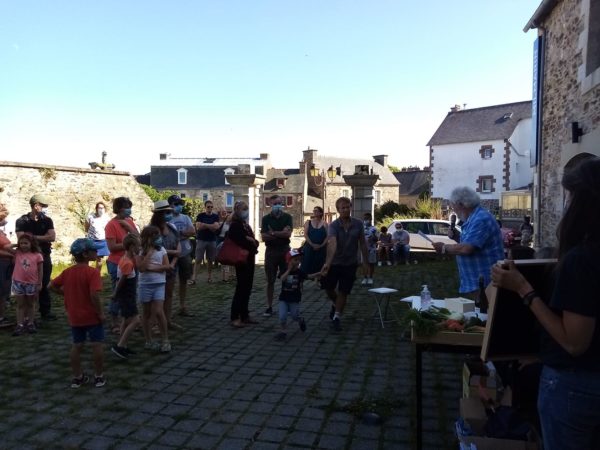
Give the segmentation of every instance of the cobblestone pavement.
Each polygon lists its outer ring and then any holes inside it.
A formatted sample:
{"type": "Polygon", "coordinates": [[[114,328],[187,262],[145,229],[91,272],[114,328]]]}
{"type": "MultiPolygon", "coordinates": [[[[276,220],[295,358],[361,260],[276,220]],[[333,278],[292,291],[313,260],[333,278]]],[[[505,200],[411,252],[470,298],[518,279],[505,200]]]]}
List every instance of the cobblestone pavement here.
{"type": "MultiPolygon", "coordinates": [[[[89,385],[71,390],[68,363],[70,334],[58,297],[54,309],[60,320],[44,325],[36,335],[12,337],[9,330],[0,330],[0,448],[170,449],[177,448],[228,449],[408,449],[414,445],[414,356],[411,344],[402,338],[402,331],[396,323],[388,323],[384,330],[373,315],[376,306],[358,280],[342,322],[343,332],[335,334],[329,329],[328,304],[314,282],[306,282],[302,308],[308,328],[304,334],[292,323],[286,343],[274,342],[278,318],[262,318],[265,301],[265,282],[262,267],[258,266],[250,307],[260,324],[237,330],[227,325],[233,284],[200,282],[189,292],[194,317],[176,318],[185,330],[172,333],[173,351],[167,355],[144,352],[141,333],[136,333],[129,347],[139,352],[128,360],[119,360],[107,348],[113,337],[107,339],[105,370],[107,385],[100,389],[89,385]],[[365,423],[362,413],[373,410],[383,416],[383,423],[376,425],[365,423]]],[[[460,395],[460,357],[424,355],[424,448],[456,448],[451,431],[460,395]]],[[[408,266],[376,268],[375,286],[397,287],[400,291],[391,303],[397,311],[400,297],[417,293],[422,282],[429,283],[434,296],[455,295],[457,282],[454,261],[440,261],[408,266]]],[[[82,359],[91,374],[91,356],[88,347],[82,359]]]]}

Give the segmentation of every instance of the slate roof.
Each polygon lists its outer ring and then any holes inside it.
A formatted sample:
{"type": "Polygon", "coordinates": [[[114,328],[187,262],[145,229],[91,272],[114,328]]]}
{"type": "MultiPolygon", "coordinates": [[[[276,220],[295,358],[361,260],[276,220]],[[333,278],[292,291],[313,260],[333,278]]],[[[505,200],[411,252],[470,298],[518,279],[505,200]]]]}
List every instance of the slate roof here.
{"type": "Polygon", "coordinates": [[[510,137],[520,120],[531,117],[531,101],[520,102],[479,108],[461,110],[454,112],[449,112],[444,120],[427,144],[429,146],[482,141],[502,140],[510,137]]]}
{"type": "Polygon", "coordinates": [[[230,167],[234,168],[241,164],[257,165],[262,166],[270,164],[269,159],[262,159],[259,157],[201,157],[169,157],[164,160],[160,160],[155,164],[150,167],[186,167],[184,168],[205,166],[212,167],[216,166],[221,167],[230,167]]]}
{"type": "Polygon", "coordinates": [[[209,189],[223,187],[227,187],[225,180],[224,169],[232,167],[228,165],[219,167],[212,166],[206,167],[183,166],[188,170],[187,175],[187,184],[182,185],[178,184],[178,176],[175,167],[164,167],[152,166],[150,177],[152,187],[156,189],[171,189],[175,190],[186,189],[209,189]]]}
{"type": "Polygon", "coordinates": [[[299,169],[269,169],[267,171],[266,182],[263,189],[264,192],[275,192],[283,194],[288,193],[300,193],[304,192],[304,174],[300,174],[299,169]],[[283,188],[277,189],[277,185],[276,180],[279,178],[285,178],[285,184],[283,188]]]}
{"type": "Polygon", "coordinates": [[[413,170],[409,171],[394,172],[393,174],[400,183],[400,195],[404,195],[411,196],[418,195],[429,190],[431,173],[430,171],[420,170],[413,170]]]}
{"type": "Polygon", "coordinates": [[[335,183],[344,183],[342,176],[354,174],[355,169],[355,165],[367,165],[373,169],[373,173],[380,175],[380,180],[378,181],[378,185],[398,185],[398,181],[391,171],[387,168],[376,162],[372,159],[357,159],[323,155],[317,155],[315,166],[326,171],[332,165],[334,168],[341,167],[341,176],[337,176],[333,181],[335,183]]]}

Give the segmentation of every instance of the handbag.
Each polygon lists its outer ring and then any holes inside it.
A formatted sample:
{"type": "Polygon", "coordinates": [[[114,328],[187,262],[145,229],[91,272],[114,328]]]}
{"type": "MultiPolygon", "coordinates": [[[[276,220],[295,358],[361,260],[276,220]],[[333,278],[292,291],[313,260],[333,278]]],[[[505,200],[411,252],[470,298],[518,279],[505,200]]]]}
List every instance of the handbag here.
{"type": "Polygon", "coordinates": [[[218,263],[225,265],[236,266],[241,265],[246,263],[249,254],[248,250],[241,247],[228,237],[226,236],[224,240],[220,245],[217,251],[216,259],[218,263]]]}

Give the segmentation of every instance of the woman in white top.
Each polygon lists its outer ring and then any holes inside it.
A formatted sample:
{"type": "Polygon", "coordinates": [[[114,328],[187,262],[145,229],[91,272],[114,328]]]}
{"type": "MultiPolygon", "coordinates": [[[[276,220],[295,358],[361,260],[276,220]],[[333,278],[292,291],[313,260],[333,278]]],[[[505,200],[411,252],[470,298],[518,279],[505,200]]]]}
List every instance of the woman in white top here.
{"type": "Polygon", "coordinates": [[[106,212],[106,205],[102,202],[98,202],[95,206],[95,212],[89,215],[85,223],[85,230],[87,234],[87,237],[103,245],[98,251],[98,262],[101,263],[103,257],[108,256],[109,252],[105,238],[105,228],[110,219],[110,218],[106,212]]]}

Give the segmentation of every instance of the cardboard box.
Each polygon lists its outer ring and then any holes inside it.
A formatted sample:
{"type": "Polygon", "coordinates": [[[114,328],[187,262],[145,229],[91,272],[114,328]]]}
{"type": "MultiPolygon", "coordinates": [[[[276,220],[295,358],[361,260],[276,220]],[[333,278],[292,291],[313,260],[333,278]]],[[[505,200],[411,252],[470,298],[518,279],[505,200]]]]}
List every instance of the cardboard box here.
{"type": "Polygon", "coordinates": [[[495,375],[490,377],[487,367],[482,361],[466,361],[463,365],[463,398],[481,398],[485,400],[488,399],[495,401],[497,398],[497,380],[495,375]]]}
{"type": "Polygon", "coordinates": [[[484,434],[484,428],[488,418],[482,401],[478,398],[464,398],[460,399],[460,415],[466,423],[467,422],[474,434],[480,436],[484,434]]]}
{"type": "Polygon", "coordinates": [[[455,345],[466,346],[481,347],[483,340],[483,333],[471,333],[448,331],[442,331],[430,336],[419,336],[411,327],[411,341],[415,343],[426,344],[432,344],[455,345]]]}
{"type": "Polygon", "coordinates": [[[445,307],[450,311],[462,313],[475,311],[475,302],[472,300],[460,297],[456,298],[445,298],[445,307]]]}

